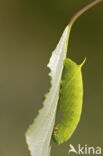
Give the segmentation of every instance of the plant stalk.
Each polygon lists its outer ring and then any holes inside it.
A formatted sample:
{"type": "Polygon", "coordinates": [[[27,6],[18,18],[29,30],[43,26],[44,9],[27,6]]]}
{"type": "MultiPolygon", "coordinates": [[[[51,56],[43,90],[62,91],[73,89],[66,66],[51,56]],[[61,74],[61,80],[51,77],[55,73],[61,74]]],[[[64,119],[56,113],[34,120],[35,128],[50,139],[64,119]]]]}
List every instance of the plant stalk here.
{"type": "Polygon", "coordinates": [[[68,24],[68,26],[72,27],[72,26],[79,16],[81,15],[89,9],[94,6],[100,2],[102,2],[103,0],[94,0],[94,1],[87,5],[76,13],[70,20],[68,24]]]}

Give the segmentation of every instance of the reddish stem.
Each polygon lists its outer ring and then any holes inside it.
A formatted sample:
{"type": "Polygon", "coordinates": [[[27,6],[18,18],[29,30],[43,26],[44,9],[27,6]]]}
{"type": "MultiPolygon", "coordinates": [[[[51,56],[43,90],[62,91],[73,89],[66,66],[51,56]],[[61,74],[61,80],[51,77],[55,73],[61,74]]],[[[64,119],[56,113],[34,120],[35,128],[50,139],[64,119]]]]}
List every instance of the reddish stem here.
{"type": "Polygon", "coordinates": [[[72,25],[80,15],[81,15],[90,8],[97,4],[98,3],[102,1],[103,1],[103,0],[94,0],[94,1],[87,5],[76,13],[70,20],[68,24],[68,25],[72,26],[72,25]]]}

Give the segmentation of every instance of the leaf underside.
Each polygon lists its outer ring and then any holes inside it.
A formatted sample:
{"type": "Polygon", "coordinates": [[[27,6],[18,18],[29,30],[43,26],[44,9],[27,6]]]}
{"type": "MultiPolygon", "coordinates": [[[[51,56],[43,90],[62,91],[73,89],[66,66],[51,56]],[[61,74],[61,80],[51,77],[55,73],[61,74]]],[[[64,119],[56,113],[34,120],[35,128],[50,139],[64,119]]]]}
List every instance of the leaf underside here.
{"type": "Polygon", "coordinates": [[[50,71],[49,75],[51,78],[51,83],[50,81],[51,87],[48,94],[46,94],[42,109],[39,112],[37,116],[34,120],[32,124],[27,131],[25,137],[26,135],[26,141],[28,145],[29,151],[30,149],[31,156],[49,156],[50,154],[50,142],[54,125],[56,112],[59,96],[60,83],[62,75],[64,60],[66,57],[67,50],[67,46],[70,30],[71,29],[67,26],[56,48],[53,52],[48,65],[47,66],[49,67],[50,71]]]}

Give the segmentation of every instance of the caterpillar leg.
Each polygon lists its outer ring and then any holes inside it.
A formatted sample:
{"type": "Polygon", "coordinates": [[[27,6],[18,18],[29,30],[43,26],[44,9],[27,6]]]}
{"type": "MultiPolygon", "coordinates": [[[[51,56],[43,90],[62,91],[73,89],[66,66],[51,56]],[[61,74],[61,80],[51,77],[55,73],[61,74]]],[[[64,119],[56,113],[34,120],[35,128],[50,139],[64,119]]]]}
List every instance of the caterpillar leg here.
{"type": "Polygon", "coordinates": [[[58,129],[58,125],[56,126],[55,126],[54,130],[57,130],[58,129]]]}
{"type": "Polygon", "coordinates": [[[58,125],[54,127],[53,136],[57,135],[56,134],[57,129],[58,131],[58,125]]]}

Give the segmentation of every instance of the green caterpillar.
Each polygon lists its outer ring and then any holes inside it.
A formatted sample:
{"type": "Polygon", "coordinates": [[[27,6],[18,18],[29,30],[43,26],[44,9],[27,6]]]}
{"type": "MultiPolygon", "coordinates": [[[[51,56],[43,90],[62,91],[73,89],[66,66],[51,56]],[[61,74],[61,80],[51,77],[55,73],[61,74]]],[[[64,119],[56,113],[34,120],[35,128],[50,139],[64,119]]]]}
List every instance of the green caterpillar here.
{"type": "Polygon", "coordinates": [[[81,69],[86,59],[85,59],[81,65],[77,65],[76,63],[71,60],[67,58],[66,58],[64,62],[64,66],[62,80],[60,91],[60,96],[59,101],[60,109],[63,111],[61,123],[58,124],[54,130],[53,135],[53,139],[57,144],[61,144],[66,141],[71,137],[77,126],[79,122],[81,114],[82,108],[83,90],[82,76],[81,69]]]}

